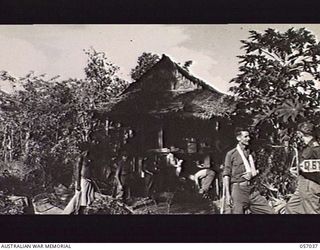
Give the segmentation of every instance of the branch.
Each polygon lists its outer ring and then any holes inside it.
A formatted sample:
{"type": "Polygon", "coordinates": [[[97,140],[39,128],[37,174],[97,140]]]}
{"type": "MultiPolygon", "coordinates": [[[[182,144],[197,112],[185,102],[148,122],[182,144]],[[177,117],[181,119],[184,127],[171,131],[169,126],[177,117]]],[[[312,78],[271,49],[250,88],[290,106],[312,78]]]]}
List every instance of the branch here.
{"type": "Polygon", "coordinates": [[[280,61],[284,63],[282,59],[277,56],[279,58],[277,58],[273,55],[267,51],[266,51],[263,49],[260,50],[262,51],[274,59],[280,61]]]}

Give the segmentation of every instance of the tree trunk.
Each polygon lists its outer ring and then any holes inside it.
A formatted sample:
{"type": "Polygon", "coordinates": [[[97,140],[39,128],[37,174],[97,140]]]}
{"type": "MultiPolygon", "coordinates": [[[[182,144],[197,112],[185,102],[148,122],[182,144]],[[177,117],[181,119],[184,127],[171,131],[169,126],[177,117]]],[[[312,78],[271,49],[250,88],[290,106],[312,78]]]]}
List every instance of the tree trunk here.
{"type": "Polygon", "coordinates": [[[30,131],[27,131],[25,135],[25,139],[24,148],[23,158],[26,159],[28,157],[30,150],[30,131]]]}
{"type": "Polygon", "coordinates": [[[7,128],[5,128],[3,139],[2,143],[3,153],[3,157],[4,157],[3,159],[6,164],[8,162],[7,157],[7,142],[6,144],[7,138],[7,128]]]}
{"type": "Polygon", "coordinates": [[[11,163],[13,160],[14,143],[14,131],[12,128],[10,131],[9,139],[10,137],[9,144],[10,142],[9,146],[10,144],[9,151],[9,158],[11,163]]]}

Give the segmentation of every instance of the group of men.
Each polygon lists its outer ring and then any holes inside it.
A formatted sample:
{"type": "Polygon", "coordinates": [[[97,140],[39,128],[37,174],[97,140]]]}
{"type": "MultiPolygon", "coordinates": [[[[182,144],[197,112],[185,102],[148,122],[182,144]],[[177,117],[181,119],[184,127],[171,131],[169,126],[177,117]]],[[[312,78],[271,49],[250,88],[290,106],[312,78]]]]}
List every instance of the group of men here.
{"type": "MultiPolygon", "coordinates": [[[[173,146],[171,146],[168,153],[159,157],[155,157],[155,155],[149,155],[142,159],[141,179],[137,177],[133,171],[133,167],[126,151],[121,152],[118,159],[114,161],[111,165],[112,170],[108,179],[112,182],[112,196],[117,199],[121,200],[126,203],[130,203],[133,191],[138,188],[133,184],[142,184],[142,188],[145,196],[152,199],[157,203],[157,197],[161,191],[168,192],[175,191],[179,185],[181,178],[182,166],[183,160],[176,156],[177,149],[173,146]]],[[[80,145],[81,154],[78,159],[75,170],[75,185],[76,189],[75,194],[64,210],[63,214],[83,214],[86,207],[90,205],[94,199],[94,184],[91,163],[93,160],[87,143],[80,145]]],[[[195,184],[200,194],[208,192],[215,176],[215,172],[203,166],[203,164],[198,164],[199,170],[194,176],[195,184]]]]}
{"type": "MultiPolygon", "coordinates": [[[[223,191],[226,207],[234,214],[243,214],[247,211],[257,214],[271,214],[275,213],[273,209],[269,204],[266,198],[261,195],[253,186],[253,179],[260,173],[256,168],[253,153],[249,150],[250,136],[248,129],[241,128],[237,128],[235,132],[235,136],[238,142],[237,146],[226,154],[225,162],[223,172],[223,191]]],[[[297,135],[302,141],[304,145],[298,154],[298,182],[296,190],[289,200],[286,205],[286,214],[320,214],[320,146],[315,136],[315,129],[313,124],[305,122],[298,125],[297,135]]]]}
{"type": "MultiPolygon", "coordinates": [[[[249,147],[250,143],[250,135],[248,129],[244,128],[237,128],[235,132],[237,143],[236,147],[229,151],[226,155],[222,174],[223,178],[223,193],[225,204],[225,209],[234,214],[243,214],[247,211],[256,214],[274,214],[275,212],[266,199],[255,188],[253,182],[254,178],[260,173],[255,164],[254,153],[250,151],[249,147]]],[[[304,122],[298,125],[297,136],[303,141],[304,146],[300,151],[298,155],[298,184],[295,192],[291,197],[286,206],[286,213],[291,214],[320,214],[320,146],[315,136],[313,124],[304,122]]],[[[64,214],[70,214],[76,212],[82,214],[85,207],[91,204],[94,199],[94,192],[91,169],[90,168],[90,152],[88,148],[84,147],[78,161],[76,171],[76,191],[75,195],[64,210],[64,214]]],[[[116,164],[116,169],[115,176],[117,197],[127,199],[130,195],[130,177],[132,173],[132,167],[126,153],[123,153],[120,160],[116,164]]],[[[207,192],[210,187],[215,176],[215,172],[209,169],[200,169],[194,176],[195,183],[200,192],[207,192]]],[[[154,185],[154,180],[153,176],[157,174],[158,163],[152,162],[151,170],[147,168],[143,169],[144,177],[146,181],[147,195],[150,196],[154,185]]],[[[176,177],[180,175],[183,161],[176,158],[171,151],[166,158],[167,163],[175,168],[174,172],[176,177]]]]}
{"type": "MultiPolygon", "coordinates": [[[[64,209],[63,214],[85,214],[85,208],[91,205],[95,198],[94,192],[97,187],[93,179],[92,158],[92,153],[90,147],[88,143],[83,143],[79,146],[81,152],[78,158],[74,173],[75,181],[75,194],[64,209]]],[[[114,181],[114,195],[118,198],[129,197],[130,193],[130,181],[131,173],[132,169],[126,153],[122,153],[120,159],[116,164],[116,169],[113,177],[114,181]]]]}

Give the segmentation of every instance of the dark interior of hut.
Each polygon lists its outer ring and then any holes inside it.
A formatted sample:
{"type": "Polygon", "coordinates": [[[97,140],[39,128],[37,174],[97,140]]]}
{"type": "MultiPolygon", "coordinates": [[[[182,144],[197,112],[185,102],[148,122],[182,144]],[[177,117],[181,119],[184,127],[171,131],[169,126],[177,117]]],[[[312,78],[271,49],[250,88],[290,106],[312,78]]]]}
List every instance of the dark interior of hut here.
{"type": "MultiPolygon", "coordinates": [[[[217,187],[214,188],[215,192],[221,192],[220,188],[221,180],[220,172],[225,152],[228,150],[227,145],[232,145],[232,133],[226,131],[232,131],[231,125],[220,119],[204,120],[186,117],[181,117],[159,116],[155,117],[147,116],[135,119],[120,117],[116,120],[109,121],[108,137],[100,136],[106,132],[102,131],[96,137],[97,143],[93,146],[93,150],[97,156],[96,167],[96,173],[101,181],[106,181],[112,170],[113,161],[117,160],[118,156],[121,151],[126,151],[130,157],[136,177],[136,186],[133,191],[137,196],[144,190],[140,190],[142,179],[143,164],[145,159],[151,159],[163,166],[166,156],[170,151],[170,147],[174,147],[176,150],[175,154],[178,158],[183,160],[183,168],[180,176],[192,183],[192,176],[198,171],[197,164],[200,162],[207,165],[217,173],[217,187]]],[[[166,178],[164,178],[160,187],[166,187],[166,178]]]]}

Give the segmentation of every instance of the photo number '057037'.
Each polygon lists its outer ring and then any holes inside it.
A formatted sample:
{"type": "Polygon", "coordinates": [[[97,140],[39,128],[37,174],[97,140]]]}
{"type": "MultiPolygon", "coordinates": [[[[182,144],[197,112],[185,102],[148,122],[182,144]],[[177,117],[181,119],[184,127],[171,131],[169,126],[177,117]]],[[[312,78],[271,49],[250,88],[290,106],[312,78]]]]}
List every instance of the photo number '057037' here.
{"type": "Polygon", "coordinates": [[[307,248],[311,249],[315,249],[318,248],[318,244],[313,243],[311,244],[301,244],[299,245],[301,249],[302,248],[306,248],[307,250],[307,248]]]}

